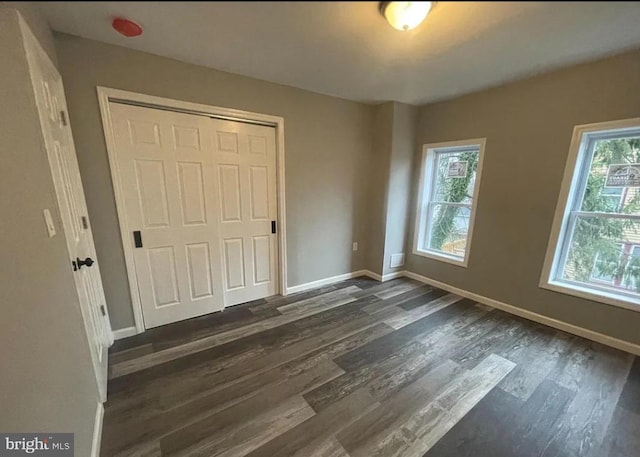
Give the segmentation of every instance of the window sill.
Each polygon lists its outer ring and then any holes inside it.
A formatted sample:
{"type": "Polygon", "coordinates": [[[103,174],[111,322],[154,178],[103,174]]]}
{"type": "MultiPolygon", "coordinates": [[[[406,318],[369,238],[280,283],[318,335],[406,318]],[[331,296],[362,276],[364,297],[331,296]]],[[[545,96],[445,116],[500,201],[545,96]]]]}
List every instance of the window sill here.
{"type": "Polygon", "coordinates": [[[467,268],[468,264],[467,255],[463,258],[458,257],[434,251],[429,251],[414,249],[413,254],[424,257],[440,261],[461,267],[467,268]]]}
{"type": "Polygon", "coordinates": [[[638,312],[640,312],[640,299],[613,292],[603,291],[597,291],[577,284],[556,280],[556,281],[541,282],[540,287],[549,290],[589,300],[638,312]]]}

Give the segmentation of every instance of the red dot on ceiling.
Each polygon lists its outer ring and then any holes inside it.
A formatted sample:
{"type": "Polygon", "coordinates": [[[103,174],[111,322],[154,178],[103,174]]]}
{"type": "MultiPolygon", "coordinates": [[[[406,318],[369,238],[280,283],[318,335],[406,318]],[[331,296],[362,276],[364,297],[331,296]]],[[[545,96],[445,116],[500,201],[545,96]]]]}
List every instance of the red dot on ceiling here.
{"type": "Polygon", "coordinates": [[[112,23],[112,27],[119,33],[126,37],[133,37],[141,35],[143,30],[141,26],[135,22],[128,19],[122,18],[115,18],[112,23]]]}

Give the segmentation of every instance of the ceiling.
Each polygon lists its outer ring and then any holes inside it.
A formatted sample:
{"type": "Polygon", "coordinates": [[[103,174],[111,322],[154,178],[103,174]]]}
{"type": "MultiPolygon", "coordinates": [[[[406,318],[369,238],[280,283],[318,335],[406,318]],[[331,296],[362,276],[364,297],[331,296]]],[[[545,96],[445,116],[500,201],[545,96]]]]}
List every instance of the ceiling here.
{"type": "Polygon", "coordinates": [[[392,100],[415,104],[439,100],[493,86],[554,68],[640,46],[640,2],[439,2],[421,26],[410,32],[396,31],[378,14],[378,2],[36,2],[55,30],[234,73],[344,98],[371,103],[392,100]],[[143,36],[125,39],[110,28],[110,20],[117,15],[138,21],[144,28],[143,36]]]}

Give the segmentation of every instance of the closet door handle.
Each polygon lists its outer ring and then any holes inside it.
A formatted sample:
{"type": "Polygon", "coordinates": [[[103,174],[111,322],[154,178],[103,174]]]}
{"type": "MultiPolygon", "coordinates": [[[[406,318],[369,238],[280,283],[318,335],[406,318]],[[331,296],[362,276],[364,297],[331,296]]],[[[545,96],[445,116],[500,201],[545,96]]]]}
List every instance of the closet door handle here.
{"type": "Polygon", "coordinates": [[[142,248],[143,246],[142,238],[141,235],[141,231],[138,230],[133,232],[134,242],[135,247],[138,248],[142,248]]]}

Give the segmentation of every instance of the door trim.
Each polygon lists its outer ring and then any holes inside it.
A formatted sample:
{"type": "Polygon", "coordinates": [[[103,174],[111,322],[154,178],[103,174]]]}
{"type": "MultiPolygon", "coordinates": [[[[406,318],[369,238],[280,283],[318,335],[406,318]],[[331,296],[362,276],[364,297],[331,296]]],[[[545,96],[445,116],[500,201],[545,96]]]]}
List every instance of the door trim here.
{"type": "Polygon", "coordinates": [[[91,457],[100,457],[100,452],[103,426],[104,416],[104,407],[102,403],[98,402],[94,421],[94,428],[93,433],[91,453],[91,457]]]}
{"type": "Polygon", "coordinates": [[[97,91],[111,174],[123,248],[136,329],[137,333],[145,332],[145,327],[132,248],[128,242],[131,232],[127,219],[124,203],[124,193],[120,178],[117,156],[117,151],[109,102],[115,102],[198,115],[202,115],[227,120],[257,124],[276,127],[276,161],[277,225],[279,280],[278,288],[281,295],[287,295],[286,217],[285,204],[285,160],[284,137],[284,117],[182,101],[98,86],[97,91]]]}

